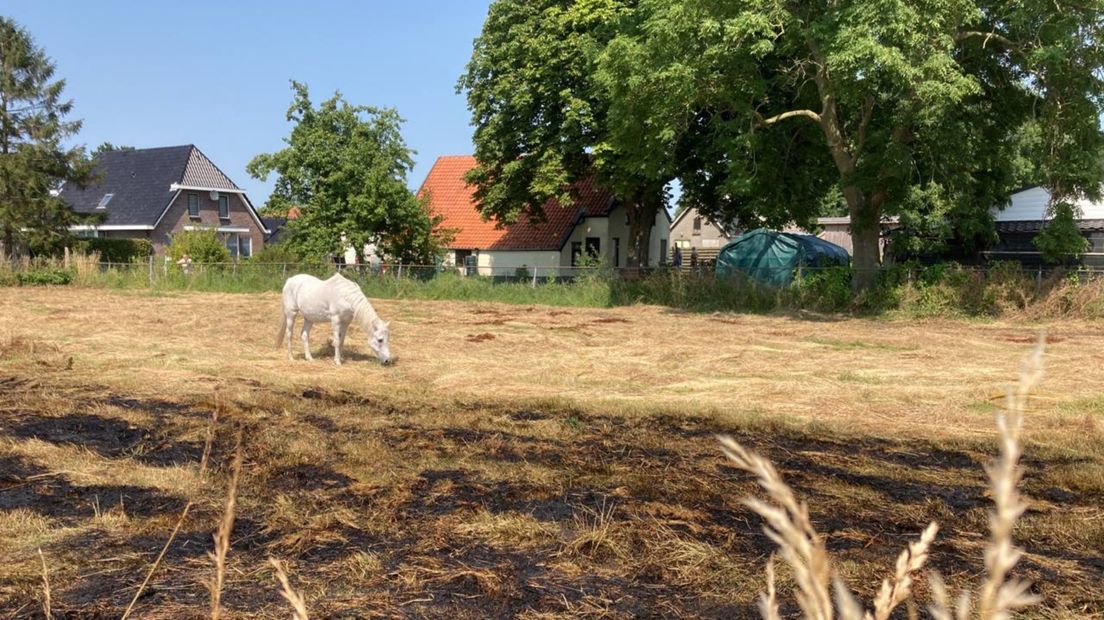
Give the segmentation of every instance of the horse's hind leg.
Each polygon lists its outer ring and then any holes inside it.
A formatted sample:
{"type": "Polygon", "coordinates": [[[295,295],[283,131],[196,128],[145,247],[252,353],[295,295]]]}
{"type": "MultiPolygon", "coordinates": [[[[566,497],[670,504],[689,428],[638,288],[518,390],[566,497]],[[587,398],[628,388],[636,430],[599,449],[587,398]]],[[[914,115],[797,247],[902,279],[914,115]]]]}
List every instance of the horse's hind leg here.
{"type": "Polygon", "coordinates": [[[290,362],[294,360],[292,349],[292,341],[295,316],[295,312],[285,314],[285,335],[287,351],[287,355],[290,362]]]}
{"type": "Polygon", "coordinates": [[[336,366],[341,366],[342,362],[341,355],[341,350],[344,339],[344,328],[339,318],[335,318],[332,323],[335,358],[334,357],[336,366]]]}
{"type": "Polygon", "coordinates": [[[303,345],[305,358],[309,361],[313,361],[313,357],[310,351],[309,340],[309,335],[312,323],[304,317],[304,322],[301,331],[301,338],[303,345]]]}

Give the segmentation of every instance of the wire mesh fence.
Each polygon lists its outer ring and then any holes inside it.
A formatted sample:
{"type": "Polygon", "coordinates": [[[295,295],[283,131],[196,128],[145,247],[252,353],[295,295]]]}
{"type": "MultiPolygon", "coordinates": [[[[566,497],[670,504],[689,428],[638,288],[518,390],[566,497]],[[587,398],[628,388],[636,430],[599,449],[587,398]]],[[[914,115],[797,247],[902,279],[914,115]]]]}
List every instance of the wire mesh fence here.
{"type": "MultiPolygon", "coordinates": [[[[167,281],[186,281],[190,278],[218,278],[231,281],[254,282],[280,282],[293,275],[303,273],[323,278],[338,272],[351,279],[364,280],[372,278],[426,281],[444,276],[530,284],[534,287],[551,283],[566,283],[588,278],[633,279],[656,275],[703,279],[780,281],[798,281],[824,273],[841,274],[845,277],[872,274],[879,277],[891,274],[897,283],[921,284],[944,276],[948,270],[967,276],[984,278],[997,273],[1007,275],[1010,263],[967,265],[951,264],[886,266],[864,271],[853,267],[825,266],[726,268],[719,273],[714,262],[674,266],[670,264],[647,268],[619,268],[607,266],[537,265],[472,265],[384,263],[347,265],[324,261],[280,262],[259,262],[247,259],[228,262],[178,264],[164,257],[150,257],[144,260],[124,263],[95,261],[88,257],[75,256],[65,259],[25,259],[0,266],[0,273],[19,274],[51,269],[64,270],[86,280],[101,279],[138,282],[144,280],[151,284],[167,281]]],[[[1030,278],[1039,283],[1058,277],[1087,282],[1104,276],[1104,267],[1080,266],[1025,266],[1013,264],[1019,278],[1030,278]]]]}

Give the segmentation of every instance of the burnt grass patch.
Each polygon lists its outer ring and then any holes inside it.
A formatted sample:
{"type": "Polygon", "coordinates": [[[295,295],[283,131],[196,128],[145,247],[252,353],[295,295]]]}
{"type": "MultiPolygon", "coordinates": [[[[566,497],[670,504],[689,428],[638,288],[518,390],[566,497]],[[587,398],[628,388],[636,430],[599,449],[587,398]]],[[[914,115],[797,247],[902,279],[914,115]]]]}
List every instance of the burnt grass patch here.
{"type": "MultiPolygon", "coordinates": [[[[751,477],[732,468],[720,453],[714,435],[725,432],[771,459],[810,508],[812,519],[837,558],[848,563],[851,587],[869,601],[899,552],[934,518],[942,527],[930,561],[958,588],[982,571],[985,511],[990,506],[983,469],[996,448],[983,442],[945,445],[871,437],[829,437],[773,428],[729,427],[704,418],[602,416],[549,408],[504,409],[495,406],[428,404],[424,407],[313,389],[285,395],[290,413],[275,424],[244,408],[219,427],[215,460],[224,464],[232,428],[245,428],[246,456],[230,556],[233,569],[223,596],[227,609],[244,618],[288,615],[265,563],[269,554],[290,561],[293,583],[309,592],[326,591],[307,603],[316,617],[510,618],[526,612],[609,618],[688,617],[752,617],[766,558],[774,549],[759,520],[739,500],[760,494],[751,477]],[[324,436],[313,453],[288,458],[285,443],[299,435],[324,436]],[[379,454],[361,452],[366,444],[380,446],[379,454]]],[[[100,483],[17,453],[19,444],[31,439],[86,449],[122,468],[135,462],[154,467],[197,462],[203,445],[192,440],[207,418],[183,415],[157,430],[82,412],[78,402],[69,413],[22,411],[0,417],[0,436],[13,446],[0,454],[0,512],[21,509],[70,527],[89,523],[96,510],[125,512],[128,521],[109,530],[92,524],[49,544],[58,617],[118,617],[189,498],[197,502],[138,608],[139,616],[193,617],[204,613],[211,541],[221,510],[226,471],[216,466],[206,493],[196,498],[175,497],[151,488],[100,483]]],[[[1034,581],[1049,604],[1100,610],[1104,601],[1095,585],[1104,580],[1104,563],[1091,550],[1062,548],[1057,540],[1042,535],[1017,539],[1028,552],[1016,575],[1034,581]]],[[[1094,507],[1099,499],[1040,484],[1032,474],[1071,456],[1028,452],[1024,487],[1034,516],[1094,507]]],[[[35,613],[37,573],[19,577],[19,587],[7,587],[0,571],[0,607],[35,613]]],[[[114,406],[187,414],[192,405],[118,399],[114,406]]],[[[1090,455],[1075,463],[1098,464],[1090,455]]]]}

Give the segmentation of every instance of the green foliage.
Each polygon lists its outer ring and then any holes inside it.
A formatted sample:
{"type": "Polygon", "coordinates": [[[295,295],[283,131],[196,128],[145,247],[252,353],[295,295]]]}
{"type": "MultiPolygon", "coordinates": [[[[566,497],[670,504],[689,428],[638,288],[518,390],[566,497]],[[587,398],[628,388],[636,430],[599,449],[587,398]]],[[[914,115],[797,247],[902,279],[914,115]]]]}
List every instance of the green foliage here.
{"type": "Polygon", "coordinates": [[[300,207],[300,216],[288,222],[285,243],[295,255],[318,258],[344,251],[340,246],[340,234],[345,233],[353,247],[360,248],[374,236],[381,236],[381,251],[392,261],[430,265],[440,253],[444,233],[438,229],[441,219],[429,216],[425,200],[417,198],[407,187],[407,176],[413,166],[412,153],[399,133],[403,121],[395,110],[351,105],[338,93],[316,107],[312,104],[307,86],[293,81],[294,98],[286,117],[294,126],[283,150],[256,156],[247,167],[251,176],[263,180],[275,172],[277,180],[266,211],[273,213],[286,212],[293,204],[300,207]]]}
{"type": "Polygon", "coordinates": [[[1067,263],[1078,259],[1090,246],[1089,241],[1082,234],[1077,224],[1077,219],[1073,206],[1068,203],[1059,203],[1054,205],[1052,218],[1046,222],[1045,228],[1037,235],[1033,241],[1045,261],[1052,263],[1067,263]]]}
{"type": "Polygon", "coordinates": [[[784,3],[762,0],[642,0],[600,56],[598,72],[611,95],[607,122],[615,129],[611,142],[636,153],[675,154],[684,196],[714,221],[758,221],[775,228],[793,222],[804,225],[841,195],[851,216],[858,284],[869,285],[879,259],[875,234],[883,215],[901,215],[914,240],[939,242],[951,237],[978,247],[993,239],[988,209],[1003,202],[1024,178],[1042,178],[1055,194],[1098,192],[1104,173],[1101,169],[1101,54],[1100,0],[1072,7],[1036,0],[1009,5],[967,1],[784,3]],[[1024,152],[1048,154],[1037,170],[1025,165],[1024,152]]]}
{"type": "Polygon", "coordinates": [[[168,248],[168,255],[173,263],[181,259],[185,254],[189,255],[193,262],[206,264],[219,263],[228,263],[231,259],[231,255],[220,235],[213,229],[200,229],[179,232],[175,234],[168,248]]]}
{"type": "Polygon", "coordinates": [[[630,222],[629,266],[639,265],[647,259],[649,234],[666,197],[664,189],[673,176],[672,153],[635,148],[622,134],[637,123],[636,110],[611,109],[611,95],[598,74],[599,60],[608,42],[616,35],[623,21],[632,17],[631,0],[497,0],[493,2],[466,71],[459,81],[459,89],[466,93],[472,118],[477,166],[468,176],[484,214],[512,223],[522,212],[541,218],[545,208],[573,208],[572,184],[595,175],[625,206],[630,222]]]}
{"type": "Polygon", "coordinates": [[[134,151],[135,147],[132,146],[116,145],[108,141],[105,141],[98,146],[92,151],[92,155],[95,156],[103,153],[117,151],[134,151]]]}
{"type": "Polygon", "coordinates": [[[250,261],[260,264],[288,264],[301,262],[304,258],[297,254],[289,244],[283,243],[266,243],[261,250],[253,254],[250,261]]]}
{"type": "Polygon", "coordinates": [[[20,247],[57,248],[68,236],[68,226],[82,220],[64,202],[50,193],[64,183],[82,184],[90,179],[91,164],[81,147],[68,148],[64,145],[80,130],[81,122],[64,120],[72,111],[72,102],[63,99],[64,80],[54,80],[55,68],[43,49],[37,47],[29,33],[9,18],[0,17],[0,118],[0,244],[4,254],[15,255],[20,247]]]}
{"type": "Polygon", "coordinates": [[[22,286],[68,285],[73,281],[73,273],[69,270],[52,267],[42,267],[18,273],[17,282],[22,286]]]}
{"type": "Polygon", "coordinates": [[[79,238],[72,243],[72,248],[75,252],[86,254],[97,253],[102,262],[119,263],[127,263],[148,258],[153,252],[153,247],[150,241],[145,239],[88,238],[79,238]]]}

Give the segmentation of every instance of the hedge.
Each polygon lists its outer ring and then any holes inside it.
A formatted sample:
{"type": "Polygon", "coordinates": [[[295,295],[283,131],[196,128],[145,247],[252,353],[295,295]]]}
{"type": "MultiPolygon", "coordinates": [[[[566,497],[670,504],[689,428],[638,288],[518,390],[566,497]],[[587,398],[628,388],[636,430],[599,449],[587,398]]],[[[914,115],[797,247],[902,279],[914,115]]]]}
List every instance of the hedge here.
{"type": "Polygon", "coordinates": [[[145,239],[91,238],[83,238],[76,241],[73,248],[76,252],[89,254],[94,252],[99,254],[101,261],[113,263],[128,263],[137,260],[144,260],[153,253],[153,247],[150,241],[145,239]]]}

